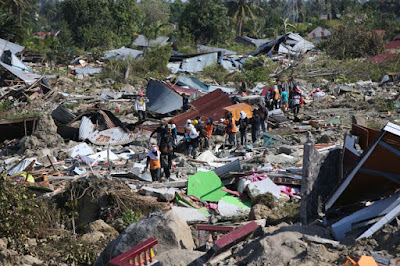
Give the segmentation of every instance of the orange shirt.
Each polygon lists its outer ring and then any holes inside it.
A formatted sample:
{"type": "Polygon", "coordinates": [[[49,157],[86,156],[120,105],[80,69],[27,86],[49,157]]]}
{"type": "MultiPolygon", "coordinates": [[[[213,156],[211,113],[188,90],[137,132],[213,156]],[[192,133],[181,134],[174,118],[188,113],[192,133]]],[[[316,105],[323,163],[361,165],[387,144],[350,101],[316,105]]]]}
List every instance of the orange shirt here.
{"type": "Polygon", "coordinates": [[[154,170],[160,168],[161,168],[161,164],[160,159],[154,160],[155,159],[150,159],[150,170],[154,170]]]}
{"type": "Polygon", "coordinates": [[[204,131],[207,138],[211,138],[213,130],[213,125],[211,124],[206,124],[204,127],[204,131]]]}

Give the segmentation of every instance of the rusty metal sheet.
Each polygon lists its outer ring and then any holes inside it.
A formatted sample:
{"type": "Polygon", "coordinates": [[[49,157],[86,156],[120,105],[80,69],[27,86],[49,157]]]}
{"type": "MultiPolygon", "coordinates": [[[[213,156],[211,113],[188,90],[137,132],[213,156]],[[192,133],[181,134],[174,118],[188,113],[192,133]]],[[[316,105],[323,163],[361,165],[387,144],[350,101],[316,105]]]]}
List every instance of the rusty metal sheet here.
{"type": "Polygon", "coordinates": [[[359,143],[360,147],[364,150],[368,147],[370,146],[370,145],[373,141],[379,134],[380,131],[379,131],[366,127],[355,124],[352,124],[352,129],[351,131],[352,135],[358,136],[359,138],[359,143]]]}
{"type": "Polygon", "coordinates": [[[194,108],[194,110],[175,116],[171,120],[176,124],[178,132],[183,133],[185,124],[187,119],[194,119],[198,116],[200,116],[205,120],[212,116],[214,117],[214,120],[218,120],[218,119],[223,117],[225,112],[225,107],[232,105],[229,96],[221,90],[216,90],[192,102],[191,104],[194,108]]]}

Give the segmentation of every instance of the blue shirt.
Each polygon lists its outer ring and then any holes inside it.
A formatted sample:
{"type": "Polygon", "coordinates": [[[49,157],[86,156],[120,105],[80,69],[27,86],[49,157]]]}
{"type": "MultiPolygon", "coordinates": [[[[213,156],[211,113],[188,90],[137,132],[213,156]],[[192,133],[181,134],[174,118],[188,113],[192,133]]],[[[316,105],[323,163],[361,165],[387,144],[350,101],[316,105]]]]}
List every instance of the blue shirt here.
{"type": "Polygon", "coordinates": [[[282,101],[288,101],[288,92],[286,91],[282,91],[281,93],[282,101]]]}

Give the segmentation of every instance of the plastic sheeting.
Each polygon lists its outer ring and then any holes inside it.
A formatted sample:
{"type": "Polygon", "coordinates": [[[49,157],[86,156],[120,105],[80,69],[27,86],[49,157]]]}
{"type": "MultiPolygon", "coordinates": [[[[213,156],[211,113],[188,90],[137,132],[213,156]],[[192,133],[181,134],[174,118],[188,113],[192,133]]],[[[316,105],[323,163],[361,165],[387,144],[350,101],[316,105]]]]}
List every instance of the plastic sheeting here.
{"type": "Polygon", "coordinates": [[[182,108],[183,103],[183,99],[178,93],[164,85],[162,82],[154,80],[150,80],[147,86],[146,96],[149,100],[148,105],[148,110],[157,113],[162,114],[166,114],[176,110],[182,108]]]}
{"type": "Polygon", "coordinates": [[[228,192],[221,190],[224,186],[221,180],[214,172],[210,171],[211,172],[197,172],[196,175],[190,175],[188,182],[188,190],[187,194],[192,195],[206,201],[217,202],[223,197],[228,195],[228,192]]]}

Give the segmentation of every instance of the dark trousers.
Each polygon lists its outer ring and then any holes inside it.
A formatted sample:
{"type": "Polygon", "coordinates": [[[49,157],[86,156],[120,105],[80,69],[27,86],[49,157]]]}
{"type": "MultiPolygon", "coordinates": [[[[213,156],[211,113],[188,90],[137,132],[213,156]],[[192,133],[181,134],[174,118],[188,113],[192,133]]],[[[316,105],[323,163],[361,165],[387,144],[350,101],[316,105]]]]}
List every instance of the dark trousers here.
{"type": "Polygon", "coordinates": [[[241,137],[241,145],[243,145],[247,144],[247,132],[245,131],[240,131],[241,137]]]}
{"type": "Polygon", "coordinates": [[[254,143],[258,140],[259,134],[259,129],[257,128],[255,128],[251,130],[252,140],[253,144],[254,143]]]}
{"type": "Polygon", "coordinates": [[[169,166],[164,166],[166,167],[163,167],[165,177],[168,179],[170,178],[170,170],[169,166]]]}
{"type": "Polygon", "coordinates": [[[297,116],[299,112],[300,108],[300,105],[298,104],[296,105],[294,105],[293,108],[293,112],[295,116],[297,116]]]}
{"type": "Polygon", "coordinates": [[[228,142],[233,145],[235,146],[237,145],[236,138],[236,132],[229,132],[228,135],[228,142]]]}
{"type": "Polygon", "coordinates": [[[261,128],[262,132],[265,132],[266,131],[265,122],[263,119],[261,122],[261,128]]]}
{"type": "Polygon", "coordinates": [[[154,181],[158,181],[160,180],[161,172],[161,168],[156,168],[158,169],[150,170],[150,171],[152,178],[153,183],[154,181]]]}
{"type": "Polygon", "coordinates": [[[279,100],[274,100],[273,104],[275,109],[278,109],[279,107],[279,100]]]}
{"type": "Polygon", "coordinates": [[[140,110],[138,112],[139,123],[142,123],[146,118],[146,113],[147,112],[140,110]]]}

